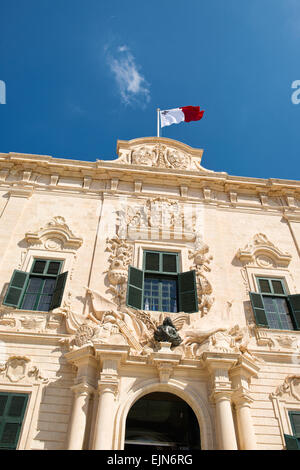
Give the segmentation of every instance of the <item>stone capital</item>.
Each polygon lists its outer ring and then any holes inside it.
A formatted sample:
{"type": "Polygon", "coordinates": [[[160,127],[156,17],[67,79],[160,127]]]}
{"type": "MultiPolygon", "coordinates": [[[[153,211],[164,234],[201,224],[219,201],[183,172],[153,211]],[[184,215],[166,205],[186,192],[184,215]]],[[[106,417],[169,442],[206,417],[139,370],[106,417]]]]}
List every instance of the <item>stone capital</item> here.
{"type": "Polygon", "coordinates": [[[254,400],[250,397],[249,392],[248,390],[243,388],[244,387],[240,387],[234,391],[232,395],[232,400],[235,405],[237,408],[245,406],[250,407],[252,404],[254,400]]]}
{"type": "Polygon", "coordinates": [[[118,376],[109,375],[105,374],[101,374],[98,383],[98,392],[100,396],[102,393],[109,392],[116,396],[118,392],[119,388],[119,380],[118,376]]]}
{"type": "Polygon", "coordinates": [[[90,394],[95,392],[95,388],[85,382],[79,382],[71,387],[71,389],[75,395],[83,395],[87,396],[90,394]]]}
{"type": "Polygon", "coordinates": [[[65,356],[66,360],[70,363],[78,367],[80,364],[90,360],[93,360],[95,358],[95,354],[94,349],[92,346],[85,346],[80,348],[66,353],[65,356]]]}
{"type": "Polygon", "coordinates": [[[228,371],[232,368],[237,361],[239,357],[239,353],[230,353],[210,352],[204,352],[201,357],[203,365],[207,368],[210,373],[214,372],[216,370],[222,369],[228,371]]]}
{"type": "Polygon", "coordinates": [[[90,346],[85,346],[73,351],[71,351],[65,354],[65,357],[68,362],[77,368],[76,384],[85,383],[89,383],[96,386],[96,379],[97,375],[98,365],[93,348],[90,346]]]}
{"type": "Polygon", "coordinates": [[[210,375],[212,383],[213,390],[231,390],[231,383],[229,375],[229,371],[237,361],[238,357],[238,354],[230,353],[204,352],[202,355],[202,363],[204,367],[206,367],[210,375]]]}
{"type": "Polygon", "coordinates": [[[210,401],[214,403],[216,403],[222,401],[226,401],[231,402],[232,396],[233,391],[230,389],[225,387],[223,388],[219,387],[214,389],[213,390],[209,397],[210,401]]]}
{"type": "Polygon", "coordinates": [[[126,345],[122,345],[100,344],[94,343],[94,346],[96,357],[100,362],[102,366],[104,370],[109,362],[111,364],[109,365],[117,370],[121,362],[125,362],[127,358],[129,351],[130,347],[126,345]]]}
{"type": "Polygon", "coordinates": [[[260,366],[253,360],[240,355],[234,366],[230,369],[229,374],[230,378],[235,389],[241,388],[248,389],[250,382],[251,378],[257,376],[260,366]]]}

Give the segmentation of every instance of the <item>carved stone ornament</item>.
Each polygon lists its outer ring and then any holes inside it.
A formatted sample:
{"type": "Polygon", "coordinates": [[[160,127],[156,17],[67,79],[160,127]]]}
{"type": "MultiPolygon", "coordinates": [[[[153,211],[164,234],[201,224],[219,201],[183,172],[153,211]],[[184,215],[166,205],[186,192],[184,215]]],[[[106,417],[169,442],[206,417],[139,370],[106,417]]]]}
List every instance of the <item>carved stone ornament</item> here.
{"type": "Polygon", "coordinates": [[[275,393],[271,394],[271,397],[276,398],[274,397],[285,398],[293,398],[297,400],[298,401],[300,401],[300,375],[290,375],[285,378],[284,383],[277,387],[275,393]]]}
{"type": "MultiPolygon", "coordinates": [[[[104,344],[127,345],[130,347],[130,353],[134,355],[146,355],[157,348],[153,335],[164,319],[164,314],[160,314],[159,318],[154,318],[150,312],[121,307],[97,291],[88,288],[87,290],[89,311],[85,316],[74,313],[70,306],[63,307],[65,311],[67,328],[71,334],[69,338],[61,340],[70,350],[76,349],[87,345],[104,344]]],[[[189,321],[189,315],[184,313],[172,314],[172,321],[176,329],[179,330],[189,321]]]]}
{"type": "Polygon", "coordinates": [[[195,233],[197,222],[197,214],[194,206],[180,203],[169,198],[160,197],[144,200],[143,205],[135,206],[126,205],[118,212],[119,224],[118,234],[119,238],[128,238],[132,240],[137,239],[151,239],[155,231],[155,238],[164,239],[182,239],[190,241],[195,240],[195,233]]]}
{"type": "Polygon", "coordinates": [[[32,245],[55,251],[62,249],[77,249],[81,246],[83,241],[82,238],[76,237],[66,223],[64,217],[57,216],[50,220],[46,225],[35,232],[28,232],[25,234],[25,238],[28,244],[28,245],[32,245]]]}
{"type": "Polygon", "coordinates": [[[212,174],[212,171],[205,169],[200,165],[203,153],[203,149],[196,149],[175,140],[160,137],[160,138],[149,137],[145,138],[134,139],[130,141],[118,141],[117,150],[119,157],[114,163],[127,164],[159,168],[179,170],[208,172],[212,174]]]}
{"type": "Polygon", "coordinates": [[[126,240],[117,236],[111,239],[107,239],[107,245],[106,251],[111,253],[108,260],[110,264],[109,268],[106,272],[110,285],[108,292],[112,294],[115,302],[119,307],[125,305],[127,288],[128,271],[128,267],[132,260],[133,246],[126,240]]]}
{"type": "Polygon", "coordinates": [[[183,346],[186,356],[193,357],[200,356],[202,352],[208,351],[211,352],[236,353],[240,353],[256,361],[258,360],[251,352],[248,348],[250,341],[250,335],[247,327],[242,328],[238,325],[234,325],[233,327],[214,327],[208,330],[201,328],[196,324],[191,327],[185,327],[182,331],[183,342],[179,349],[183,346]]]}
{"type": "Polygon", "coordinates": [[[29,366],[31,361],[28,357],[24,356],[10,356],[8,360],[0,365],[0,378],[2,377],[7,379],[11,382],[16,383],[22,381],[28,382],[28,380],[33,379],[40,382],[45,383],[49,380],[43,376],[37,366],[29,366]]]}
{"type": "Polygon", "coordinates": [[[254,236],[252,241],[248,243],[244,249],[240,249],[237,253],[236,256],[243,264],[248,265],[254,265],[265,268],[287,267],[291,261],[292,257],[289,253],[282,251],[271,242],[270,242],[265,234],[259,233],[254,236]]]}
{"type": "Polygon", "coordinates": [[[28,311],[17,309],[13,307],[6,306],[2,305],[0,308],[0,325],[2,328],[15,330],[20,331],[24,331],[28,330],[35,333],[39,333],[46,332],[49,330],[56,330],[61,328],[63,319],[64,313],[59,311],[55,312],[53,311],[46,313],[46,311],[44,315],[37,315],[37,313],[33,311],[28,311]]]}
{"type": "Polygon", "coordinates": [[[210,309],[214,301],[214,297],[211,296],[212,292],[212,287],[210,283],[204,273],[211,270],[208,266],[213,258],[212,256],[208,256],[207,254],[209,250],[208,246],[203,242],[201,235],[197,235],[194,249],[189,251],[189,259],[193,259],[193,265],[190,267],[196,271],[197,283],[198,309],[202,316],[206,315],[210,309]]]}

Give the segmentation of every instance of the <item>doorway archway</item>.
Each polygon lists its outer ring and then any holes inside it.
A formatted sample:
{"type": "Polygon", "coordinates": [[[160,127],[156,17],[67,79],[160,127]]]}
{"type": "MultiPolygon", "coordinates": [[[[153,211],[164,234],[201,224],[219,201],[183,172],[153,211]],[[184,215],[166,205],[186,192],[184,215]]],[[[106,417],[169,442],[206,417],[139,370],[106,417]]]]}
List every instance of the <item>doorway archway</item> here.
{"type": "Polygon", "coordinates": [[[198,421],[191,407],[182,399],[178,396],[174,394],[166,392],[152,392],[144,396],[134,403],[129,412],[126,419],[125,450],[136,451],[149,450],[193,450],[200,449],[200,431],[198,421]]]}

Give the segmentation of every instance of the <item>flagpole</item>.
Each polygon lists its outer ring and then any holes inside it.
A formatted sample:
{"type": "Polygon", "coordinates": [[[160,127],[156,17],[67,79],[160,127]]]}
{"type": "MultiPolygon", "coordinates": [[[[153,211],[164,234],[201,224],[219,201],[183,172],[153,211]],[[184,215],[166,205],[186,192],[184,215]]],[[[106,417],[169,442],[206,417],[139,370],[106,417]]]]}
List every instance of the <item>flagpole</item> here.
{"type": "Polygon", "coordinates": [[[160,115],[159,117],[160,110],[161,109],[157,108],[157,137],[160,137],[160,115]]]}

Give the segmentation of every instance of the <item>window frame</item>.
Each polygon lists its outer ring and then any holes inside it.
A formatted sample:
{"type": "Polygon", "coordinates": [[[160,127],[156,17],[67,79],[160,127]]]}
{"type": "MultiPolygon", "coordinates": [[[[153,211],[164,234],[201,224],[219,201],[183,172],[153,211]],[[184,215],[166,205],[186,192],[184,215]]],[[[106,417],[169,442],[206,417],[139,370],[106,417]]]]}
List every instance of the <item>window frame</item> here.
{"type": "Polygon", "coordinates": [[[289,410],[288,413],[289,418],[294,438],[295,436],[298,440],[299,445],[300,447],[300,432],[298,433],[296,433],[295,427],[293,419],[291,419],[291,416],[297,414],[295,415],[300,415],[300,410],[289,410]]]}
{"type": "Polygon", "coordinates": [[[282,331],[283,330],[293,331],[297,330],[294,318],[291,312],[291,309],[289,304],[288,295],[287,291],[285,278],[266,276],[262,276],[258,275],[255,276],[256,284],[258,291],[261,296],[268,325],[268,328],[282,331]],[[288,329],[283,326],[281,321],[280,314],[278,311],[277,303],[275,301],[276,308],[276,312],[272,312],[276,315],[277,321],[281,328],[275,328],[270,326],[266,313],[267,313],[264,301],[264,297],[275,298],[281,298],[285,300],[287,307],[289,316],[293,327],[293,329],[288,329]],[[262,292],[259,280],[267,281],[272,292],[262,292]],[[272,281],[280,282],[282,287],[283,293],[278,294],[274,293],[274,289],[273,286],[272,281]]]}
{"type": "MultiPolygon", "coordinates": [[[[60,274],[62,274],[63,260],[54,259],[50,258],[43,258],[37,257],[39,258],[33,258],[27,281],[25,286],[24,291],[20,299],[19,305],[20,305],[19,310],[40,311],[46,311],[44,310],[40,310],[37,308],[39,304],[43,291],[46,279],[55,279],[55,282],[60,274]],[[23,304],[31,278],[42,278],[44,282],[42,283],[39,291],[36,295],[34,306],[36,308],[30,309],[23,308],[23,304]],[[56,275],[51,274],[47,274],[48,267],[51,262],[58,262],[60,266],[56,275]],[[44,261],[46,262],[43,273],[33,273],[33,269],[37,261],[44,261]]],[[[50,306],[51,304],[55,288],[55,285],[54,288],[51,299],[50,306]]]]}
{"type": "Polygon", "coordinates": [[[28,411],[31,395],[31,393],[25,392],[18,392],[9,390],[5,391],[0,390],[0,395],[8,396],[8,399],[5,405],[4,410],[8,410],[8,408],[14,396],[18,396],[27,397],[23,405],[22,411],[20,417],[13,417],[8,415],[4,413],[0,418],[0,438],[1,440],[3,430],[6,423],[11,423],[18,424],[19,428],[17,436],[13,445],[2,446],[0,441],[0,450],[15,450],[19,448],[20,443],[26,415],[28,411]]]}
{"type": "Polygon", "coordinates": [[[126,300],[126,306],[139,310],[144,310],[144,280],[148,277],[153,277],[176,280],[177,304],[177,308],[176,312],[170,312],[159,310],[148,310],[154,312],[169,313],[169,314],[181,312],[190,313],[194,313],[198,312],[198,301],[197,288],[196,271],[192,269],[186,271],[182,271],[183,258],[183,251],[173,250],[166,246],[162,247],[149,248],[148,246],[143,245],[138,248],[135,259],[136,263],[139,267],[131,264],[128,268],[128,278],[126,300]],[[145,265],[146,253],[160,253],[159,270],[145,270],[145,265]],[[163,265],[161,259],[164,254],[176,255],[176,272],[164,271],[161,269],[163,265]],[[186,279],[190,277],[190,282],[187,289],[186,279]],[[133,278],[139,278],[138,282],[134,283],[133,278]]]}
{"type": "Polygon", "coordinates": [[[144,273],[144,282],[142,296],[142,306],[145,310],[144,302],[145,298],[145,280],[150,278],[160,280],[176,280],[176,302],[177,308],[176,312],[166,311],[162,309],[163,300],[162,291],[162,282],[159,282],[158,297],[158,310],[154,310],[156,311],[166,313],[178,313],[179,309],[179,290],[178,285],[179,263],[179,252],[174,252],[157,250],[145,249],[143,252],[143,258],[142,269],[144,273]],[[146,257],[148,253],[152,253],[159,254],[159,270],[146,270],[146,257]],[[175,256],[176,260],[176,272],[163,271],[163,255],[171,255],[175,256]]]}

